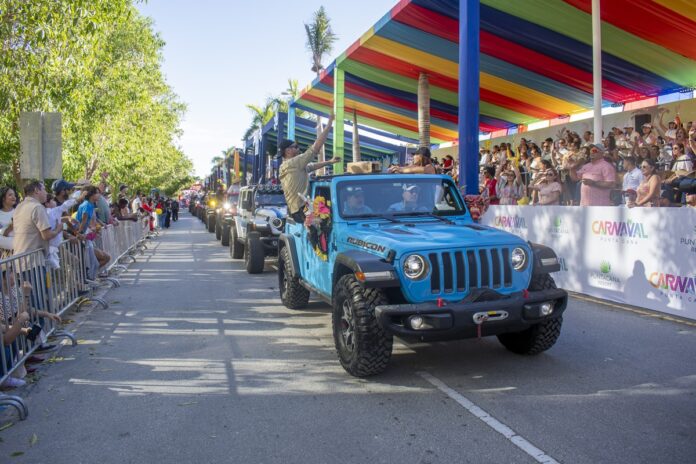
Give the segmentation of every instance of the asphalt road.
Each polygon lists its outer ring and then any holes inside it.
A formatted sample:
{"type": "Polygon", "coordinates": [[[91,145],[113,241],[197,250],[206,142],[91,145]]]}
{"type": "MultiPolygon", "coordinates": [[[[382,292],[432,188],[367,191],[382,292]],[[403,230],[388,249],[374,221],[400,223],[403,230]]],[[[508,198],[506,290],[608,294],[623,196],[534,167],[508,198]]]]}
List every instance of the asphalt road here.
{"type": "Polygon", "coordinates": [[[56,361],[40,368],[38,381],[20,392],[30,406],[30,418],[19,423],[8,411],[0,412],[0,425],[14,423],[0,432],[0,462],[5,463],[266,463],[515,463],[537,462],[592,463],[692,463],[696,461],[696,325],[665,320],[573,298],[567,310],[561,337],[553,349],[534,358],[510,354],[493,338],[427,345],[397,343],[388,372],[367,380],[353,379],[341,369],[334,352],[328,305],[313,300],[305,311],[289,311],[279,303],[276,274],[269,264],[264,274],[250,277],[198,220],[184,214],[121,279],[122,287],[108,293],[109,310],[97,309],[73,316],[79,347],[63,347],[56,361]]]}

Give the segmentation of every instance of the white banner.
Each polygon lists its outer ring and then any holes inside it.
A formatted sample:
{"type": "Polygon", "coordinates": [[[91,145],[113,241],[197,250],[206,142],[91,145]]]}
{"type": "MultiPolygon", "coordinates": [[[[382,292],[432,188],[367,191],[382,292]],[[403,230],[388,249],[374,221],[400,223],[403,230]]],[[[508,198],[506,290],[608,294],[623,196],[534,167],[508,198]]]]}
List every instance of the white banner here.
{"type": "Polygon", "coordinates": [[[480,222],[513,233],[527,240],[551,247],[561,260],[561,271],[552,275],[559,287],[612,301],[629,304],[696,320],[696,208],[653,208],[534,206],[491,206],[480,222]]]}

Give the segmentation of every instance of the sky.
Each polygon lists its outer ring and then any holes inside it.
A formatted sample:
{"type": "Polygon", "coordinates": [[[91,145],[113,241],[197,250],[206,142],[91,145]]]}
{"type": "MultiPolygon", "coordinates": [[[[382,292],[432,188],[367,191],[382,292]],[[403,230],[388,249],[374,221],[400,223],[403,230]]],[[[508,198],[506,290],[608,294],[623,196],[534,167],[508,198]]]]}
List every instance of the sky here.
{"type": "Polygon", "coordinates": [[[149,0],[137,5],[142,14],[154,19],[154,29],[165,40],[163,70],[168,83],[187,106],[187,111],[181,126],[183,134],[178,143],[193,162],[196,175],[203,177],[209,173],[212,166],[211,160],[227,148],[240,145],[242,135],[251,123],[251,114],[245,104],[262,105],[267,97],[278,95],[286,89],[288,78],[297,79],[302,89],[315,78],[311,68],[311,56],[306,47],[305,23],[309,23],[315,11],[323,4],[331,21],[333,31],[338,37],[331,55],[326,57],[323,64],[327,66],[394,6],[398,0],[263,0],[149,0]]]}

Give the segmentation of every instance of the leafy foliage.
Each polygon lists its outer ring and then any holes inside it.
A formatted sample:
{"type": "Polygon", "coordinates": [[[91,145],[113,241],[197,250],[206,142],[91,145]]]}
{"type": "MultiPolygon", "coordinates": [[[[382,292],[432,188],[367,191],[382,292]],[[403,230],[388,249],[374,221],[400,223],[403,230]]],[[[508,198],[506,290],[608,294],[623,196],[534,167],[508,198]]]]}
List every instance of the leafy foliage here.
{"type": "Polygon", "coordinates": [[[323,6],[321,6],[314,14],[311,24],[304,24],[307,37],[306,47],[312,53],[312,71],[318,74],[324,67],[322,63],[324,55],[328,54],[332,51],[334,42],[337,40],[337,36],[333,33],[330,23],[330,20],[323,6]]]}
{"type": "Polygon", "coordinates": [[[171,194],[191,180],[192,163],[175,143],[180,134],[179,125],[185,107],[167,84],[161,71],[163,41],[153,30],[151,21],[138,13],[131,0],[0,0],[0,166],[4,166],[2,183],[19,183],[19,114],[23,111],[56,111],[63,115],[63,176],[67,179],[92,178],[105,169],[110,173],[109,181],[113,184],[125,183],[135,190],[156,187],[171,194]]]}

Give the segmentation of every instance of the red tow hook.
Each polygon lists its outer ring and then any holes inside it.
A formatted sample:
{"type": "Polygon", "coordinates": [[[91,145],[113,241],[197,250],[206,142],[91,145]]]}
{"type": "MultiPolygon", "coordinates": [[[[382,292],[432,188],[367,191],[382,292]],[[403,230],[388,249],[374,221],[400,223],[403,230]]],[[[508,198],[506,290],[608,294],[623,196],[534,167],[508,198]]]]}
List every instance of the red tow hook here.
{"type": "Polygon", "coordinates": [[[439,297],[437,300],[437,307],[440,308],[441,308],[445,306],[445,300],[444,302],[443,298],[439,297]]]}
{"type": "Polygon", "coordinates": [[[529,297],[529,292],[526,288],[524,291],[523,289],[523,297],[524,299],[528,299],[529,297]]]}

